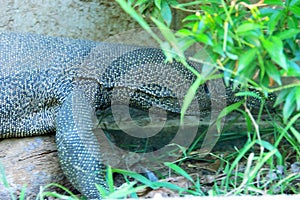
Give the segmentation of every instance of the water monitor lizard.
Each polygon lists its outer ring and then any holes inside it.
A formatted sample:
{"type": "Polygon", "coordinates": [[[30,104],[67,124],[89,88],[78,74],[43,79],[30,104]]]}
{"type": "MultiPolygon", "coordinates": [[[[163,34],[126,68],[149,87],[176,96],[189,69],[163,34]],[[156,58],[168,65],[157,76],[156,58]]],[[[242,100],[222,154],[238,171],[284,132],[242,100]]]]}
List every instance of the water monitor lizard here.
{"type": "MultiPolygon", "coordinates": [[[[95,187],[95,183],[105,186],[104,166],[101,160],[99,144],[93,132],[95,110],[103,109],[113,104],[129,104],[135,107],[146,109],[154,106],[176,113],[180,112],[180,105],[187,90],[195,79],[194,75],[178,62],[164,63],[165,57],[161,50],[155,48],[139,47],[82,40],[44,36],[26,33],[1,32],[0,37],[0,138],[21,137],[39,135],[51,132],[56,132],[56,141],[60,160],[63,171],[74,186],[83,194],[89,198],[100,198],[95,187]]],[[[210,109],[210,95],[205,85],[197,90],[196,98],[199,113],[210,109]]],[[[233,97],[229,97],[229,103],[236,101],[233,97]]],[[[190,107],[191,111],[196,108],[190,107]]]]}

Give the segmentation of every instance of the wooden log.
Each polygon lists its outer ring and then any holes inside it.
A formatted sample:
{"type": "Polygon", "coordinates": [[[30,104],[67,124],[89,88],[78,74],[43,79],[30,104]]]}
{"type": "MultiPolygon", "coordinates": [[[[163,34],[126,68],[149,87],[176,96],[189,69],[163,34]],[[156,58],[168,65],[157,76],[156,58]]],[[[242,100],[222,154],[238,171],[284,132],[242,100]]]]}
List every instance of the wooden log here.
{"type": "Polygon", "coordinates": [[[0,199],[11,199],[10,192],[17,196],[21,193],[22,187],[26,186],[26,199],[35,199],[41,188],[51,183],[58,183],[70,189],[74,189],[63,174],[59,165],[56,146],[53,135],[51,136],[44,136],[23,138],[5,139],[0,142],[0,156],[1,166],[4,170],[5,177],[3,177],[3,173],[0,178],[0,199]],[[3,184],[4,178],[7,180],[9,189],[3,184]]]}

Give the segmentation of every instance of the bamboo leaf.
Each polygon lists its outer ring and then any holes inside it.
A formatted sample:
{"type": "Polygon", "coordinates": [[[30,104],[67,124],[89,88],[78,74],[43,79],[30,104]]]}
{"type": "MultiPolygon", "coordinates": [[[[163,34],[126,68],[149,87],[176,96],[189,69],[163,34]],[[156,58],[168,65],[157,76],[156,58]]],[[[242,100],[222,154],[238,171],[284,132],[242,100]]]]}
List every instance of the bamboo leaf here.
{"type": "Polygon", "coordinates": [[[281,79],[280,72],[272,62],[266,62],[266,71],[269,77],[270,77],[274,80],[280,85],[282,84],[281,81],[281,79]]]}
{"type": "Polygon", "coordinates": [[[137,173],[121,169],[113,169],[112,172],[114,172],[119,173],[124,175],[129,176],[146,185],[152,188],[153,189],[157,188],[157,185],[156,187],[155,182],[150,181],[150,180],[143,176],[137,173]]]}
{"type": "Polygon", "coordinates": [[[295,5],[293,6],[291,6],[289,7],[290,11],[298,17],[300,17],[300,7],[295,5]]]}
{"type": "Polygon", "coordinates": [[[276,99],[274,106],[278,106],[280,104],[285,101],[285,99],[286,95],[291,91],[288,89],[287,89],[280,91],[280,92],[276,99]]]}
{"type": "Polygon", "coordinates": [[[286,123],[288,119],[292,114],[295,109],[296,105],[295,107],[295,91],[293,88],[290,93],[286,96],[285,101],[283,108],[283,119],[285,123],[286,123]]]}
{"type": "Polygon", "coordinates": [[[270,17],[270,20],[268,24],[268,28],[269,34],[272,34],[279,22],[285,14],[284,10],[280,11],[274,10],[274,11],[270,17]]]}
{"type": "Polygon", "coordinates": [[[278,5],[283,6],[283,2],[280,0],[265,0],[264,3],[270,5],[278,5]]]}
{"type": "Polygon", "coordinates": [[[168,167],[174,170],[175,172],[184,177],[193,183],[194,183],[194,180],[192,178],[187,172],[177,165],[173,163],[167,162],[163,163],[168,167]]]}
{"type": "Polygon", "coordinates": [[[188,90],[187,93],[184,98],[183,104],[181,109],[180,124],[183,125],[184,116],[189,106],[193,100],[195,96],[196,92],[199,87],[199,85],[203,83],[203,79],[200,77],[199,76],[196,80],[188,90]]]}
{"type": "Polygon", "coordinates": [[[154,39],[160,43],[161,43],[161,41],[158,36],[154,33],[153,32],[148,24],[130,5],[129,6],[125,0],[116,0],[118,4],[122,7],[125,12],[126,12],[141,25],[141,27],[149,33],[154,39]]]}
{"type": "Polygon", "coordinates": [[[169,5],[166,0],[163,0],[161,3],[161,14],[164,20],[169,27],[171,25],[172,17],[172,13],[169,5]]]}
{"type": "Polygon", "coordinates": [[[284,40],[295,36],[300,33],[300,30],[298,29],[288,29],[290,30],[286,30],[281,32],[276,35],[274,35],[282,40],[284,40]]]}
{"type": "Polygon", "coordinates": [[[197,41],[205,44],[208,45],[212,46],[213,44],[213,43],[210,37],[205,34],[201,33],[197,34],[195,34],[195,37],[197,41]]]}
{"type": "Polygon", "coordinates": [[[243,70],[251,64],[256,58],[257,48],[253,48],[251,49],[250,49],[241,55],[240,54],[239,61],[238,71],[237,69],[238,73],[239,72],[243,70]]]}
{"type": "Polygon", "coordinates": [[[260,25],[259,24],[249,23],[245,23],[243,24],[238,27],[237,28],[236,33],[237,31],[237,34],[251,31],[252,30],[259,29],[260,27],[260,25]]]}
{"type": "Polygon", "coordinates": [[[237,102],[226,107],[221,111],[216,121],[216,124],[218,132],[222,131],[221,130],[221,119],[233,111],[239,108],[244,102],[245,101],[241,101],[237,102]]]}
{"type": "Polygon", "coordinates": [[[283,52],[283,44],[279,37],[274,36],[269,40],[262,40],[262,43],[265,49],[266,49],[272,60],[284,69],[286,70],[287,68],[287,64],[285,55],[283,52]]]}
{"type": "Polygon", "coordinates": [[[154,0],[155,5],[160,11],[161,9],[161,2],[162,4],[161,0],[154,0]]]}

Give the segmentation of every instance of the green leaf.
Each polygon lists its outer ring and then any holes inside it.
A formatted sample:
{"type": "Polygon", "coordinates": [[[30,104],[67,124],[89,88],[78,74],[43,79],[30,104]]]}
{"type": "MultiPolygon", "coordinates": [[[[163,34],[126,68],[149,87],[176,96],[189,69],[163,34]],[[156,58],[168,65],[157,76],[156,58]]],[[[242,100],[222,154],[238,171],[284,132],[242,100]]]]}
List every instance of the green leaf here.
{"type": "Polygon", "coordinates": [[[200,29],[199,25],[199,21],[198,21],[194,22],[194,23],[192,27],[192,32],[196,33],[197,32],[200,30],[199,27],[200,29]]]}
{"type": "Polygon", "coordinates": [[[197,41],[205,44],[211,46],[213,45],[213,43],[210,37],[205,34],[195,34],[195,37],[197,41]]]}
{"type": "Polygon", "coordinates": [[[143,4],[147,3],[147,0],[138,0],[135,4],[135,6],[141,6],[143,4]]]}
{"type": "Polygon", "coordinates": [[[224,81],[227,87],[229,86],[230,81],[233,74],[233,70],[232,70],[234,67],[234,63],[232,62],[230,62],[226,64],[225,67],[226,71],[225,69],[223,73],[224,75],[224,81]]]}
{"type": "Polygon", "coordinates": [[[231,59],[232,60],[238,60],[239,56],[238,58],[238,55],[231,53],[228,51],[226,52],[225,52],[227,57],[231,59]]]}
{"type": "Polygon", "coordinates": [[[190,21],[192,21],[199,20],[199,16],[196,16],[195,14],[191,14],[193,15],[190,15],[183,19],[183,22],[190,21]]]}
{"type": "Polygon", "coordinates": [[[283,6],[283,2],[280,0],[265,0],[264,3],[270,5],[279,5],[283,6]]]}
{"type": "MultiPolygon", "coordinates": [[[[119,173],[124,175],[127,176],[131,177],[144,184],[146,184],[139,187],[145,188],[147,186],[153,189],[156,189],[162,187],[168,188],[174,190],[180,191],[184,191],[185,189],[178,186],[174,184],[166,182],[153,182],[149,180],[143,176],[137,173],[125,170],[119,169],[113,169],[113,172],[119,173]]],[[[132,191],[133,192],[139,191],[137,189],[141,189],[137,187],[136,189],[132,191]]],[[[135,183],[136,182],[132,183],[131,187],[132,189],[132,185],[133,187],[135,183]]],[[[119,189],[115,191],[118,193],[119,189]]]]}
{"type": "Polygon", "coordinates": [[[176,0],[166,0],[170,6],[175,7],[179,5],[178,1],[176,0]]]}
{"type": "Polygon", "coordinates": [[[286,101],[283,107],[283,119],[285,123],[286,123],[289,117],[291,116],[295,109],[295,104],[290,103],[292,102],[286,101]]]}
{"type": "MultiPolygon", "coordinates": [[[[297,125],[297,122],[300,118],[300,112],[296,114],[292,117],[291,118],[287,123],[284,129],[281,130],[286,134],[289,129],[293,134],[297,140],[296,142],[293,137],[292,139],[288,133],[286,136],[287,140],[292,141],[289,143],[294,143],[293,146],[299,146],[300,142],[300,135],[299,130],[296,130],[293,126],[293,125],[297,125]],[[288,139],[289,138],[291,139],[288,139]]],[[[280,140],[274,145],[278,146],[281,140],[280,140]]],[[[298,152],[300,152],[299,149],[298,152]]]]}
{"type": "Polygon", "coordinates": [[[296,93],[295,91],[296,97],[295,96],[296,101],[296,110],[299,111],[300,109],[300,86],[296,86],[298,87],[295,87],[296,93]]]}
{"type": "Polygon", "coordinates": [[[276,27],[277,25],[278,27],[279,22],[283,17],[285,15],[284,10],[279,11],[275,10],[274,11],[270,17],[270,19],[268,23],[268,30],[270,35],[272,35],[272,34],[274,31],[276,27]]]}
{"type": "Polygon", "coordinates": [[[256,58],[257,48],[253,48],[251,49],[250,49],[244,53],[241,54],[239,58],[238,65],[239,63],[237,72],[239,72],[246,68],[250,64],[255,61],[256,58]]]}
{"type": "Polygon", "coordinates": [[[265,62],[264,62],[261,54],[258,54],[258,62],[260,70],[260,80],[262,81],[265,75],[265,70],[266,72],[265,66],[265,62]]]}
{"type": "Polygon", "coordinates": [[[184,98],[183,104],[181,109],[181,113],[180,120],[181,125],[183,124],[184,116],[189,106],[193,100],[195,96],[196,92],[199,87],[200,84],[203,83],[203,79],[200,77],[198,77],[188,90],[187,93],[184,98]]]}
{"type": "Polygon", "coordinates": [[[194,180],[192,178],[187,172],[177,165],[173,163],[167,162],[165,162],[164,165],[172,169],[178,174],[184,177],[193,183],[194,183],[194,180]]]}
{"type": "Polygon", "coordinates": [[[161,49],[162,49],[166,57],[166,61],[171,62],[176,55],[174,55],[174,53],[172,49],[172,48],[168,42],[164,42],[160,44],[161,49]]]}
{"type": "Polygon", "coordinates": [[[26,185],[23,185],[22,188],[21,193],[19,195],[19,199],[21,200],[25,199],[26,195],[26,189],[27,191],[26,185]]]}
{"type": "Polygon", "coordinates": [[[215,11],[213,7],[211,6],[206,6],[202,5],[201,7],[201,11],[202,10],[208,13],[215,13],[215,11]]]}
{"type": "Polygon", "coordinates": [[[286,30],[279,33],[275,35],[277,37],[281,39],[282,40],[283,40],[294,37],[295,36],[300,33],[300,30],[298,29],[288,29],[290,30],[286,30]]]}
{"type": "Polygon", "coordinates": [[[300,141],[300,134],[299,130],[297,130],[293,127],[290,128],[290,129],[293,134],[295,137],[299,145],[300,141]]]}
{"type": "Polygon", "coordinates": [[[300,5],[300,1],[298,0],[289,0],[289,6],[300,5]]]}
{"type": "MultiPolygon", "coordinates": [[[[70,191],[70,190],[63,186],[59,184],[54,183],[50,183],[45,186],[40,188],[40,193],[39,195],[43,197],[47,196],[57,197],[59,199],[67,199],[65,195],[61,195],[54,192],[47,192],[45,191],[49,189],[47,188],[51,188],[55,187],[59,188],[64,191],[64,193],[70,196],[70,197],[67,198],[70,198],[71,197],[71,199],[78,199],[78,197],[70,191]]],[[[43,199],[45,198],[41,198],[43,199]]]]}
{"type": "Polygon", "coordinates": [[[156,189],[158,187],[155,184],[155,182],[153,182],[148,179],[142,175],[137,173],[121,169],[112,169],[112,172],[117,173],[123,174],[123,175],[131,177],[144,184],[152,188],[152,189],[156,189]]]}
{"type": "MultiPolygon", "coordinates": [[[[101,196],[102,197],[107,197],[105,196],[109,195],[109,193],[106,188],[101,185],[95,184],[97,185],[95,185],[97,189],[101,196]]],[[[109,192],[115,192],[113,191],[115,190],[111,191],[109,192]]]]}
{"type": "Polygon", "coordinates": [[[189,47],[196,43],[195,40],[189,37],[181,37],[180,39],[179,37],[178,44],[179,48],[183,49],[182,50],[182,51],[186,51],[189,47]]]}
{"type": "Polygon", "coordinates": [[[238,102],[237,102],[226,107],[221,111],[216,121],[216,124],[218,132],[222,131],[221,130],[221,119],[233,111],[239,108],[244,102],[243,100],[238,102]]]}
{"type": "Polygon", "coordinates": [[[218,54],[223,57],[225,57],[224,50],[223,52],[222,44],[219,42],[214,42],[213,49],[212,48],[213,52],[214,52],[218,54]]]}
{"type": "Polygon", "coordinates": [[[154,3],[156,7],[160,10],[161,10],[161,0],[154,0],[154,3]]]}
{"type": "Polygon", "coordinates": [[[262,140],[263,141],[259,141],[258,143],[270,151],[275,150],[275,155],[277,158],[278,165],[283,165],[284,160],[279,150],[272,144],[266,141],[262,140]]]}
{"type": "Polygon", "coordinates": [[[259,39],[257,35],[249,34],[245,36],[244,39],[249,43],[253,45],[254,47],[261,48],[261,44],[259,39]]]}
{"type": "Polygon", "coordinates": [[[295,109],[295,91],[293,88],[290,93],[286,96],[285,101],[283,108],[283,119],[285,123],[286,123],[288,119],[291,115],[295,109]]]}
{"type": "Polygon", "coordinates": [[[280,85],[282,84],[281,81],[281,79],[280,72],[272,62],[267,61],[266,64],[266,71],[269,77],[271,77],[273,79],[280,85]]]}
{"type": "Polygon", "coordinates": [[[185,37],[194,35],[195,34],[191,31],[187,29],[183,29],[185,28],[178,30],[176,34],[179,36],[181,36],[185,37]]]}
{"type": "Polygon", "coordinates": [[[291,6],[290,5],[289,10],[298,17],[300,17],[300,7],[298,6],[293,5],[295,6],[291,6]]]}
{"type": "MultiPolygon", "coordinates": [[[[113,191],[115,192],[108,194],[110,195],[105,196],[105,198],[110,199],[115,199],[126,198],[127,196],[136,194],[136,193],[138,190],[142,190],[148,186],[144,185],[135,187],[137,188],[133,187],[138,183],[136,182],[131,182],[124,184],[123,187],[119,188],[120,189],[113,191]]],[[[136,196],[138,195],[134,195],[136,196]]]]}
{"type": "Polygon", "coordinates": [[[161,3],[161,14],[164,20],[168,26],[170,26],[172,19],[172,13],[169,5],[166,0],[163,0],[161,3]]]}
{"type": "Polygon", "coordinates": [[[287,76],[293,76],[300,77],[300,67],[295,61],[289,60],[287,61],[288,67],[287,72],[287,76]]]}
{"type": "Polygon", "coordinates": [[[252,30],[259,29],[260,27],[260,25],[259,24],[249,23],[245,23],[241,25],[237,28],[237,31],[236,29],[237,34],[251,31],[252,30]]]}
{"type": "Polygon", "coordinates": [[[288,16],[287,21],[287,29],[297,29],[298,27],[298,19],[294,17],[290,16],[288,16]]]}
{"type": "Polygon", "coordinates": [[[262,40],[262,43],[265,49],[266,49],[272,60],[284,69],[286,70],[287,68],[286,58],[283,52],[283,44],[281,40],[278,37],[274,36],[269,39],[271,40],[262,40]]]}
{"type": "Polygon", "coordinates": [[[109,190],[110,193],[114,191],[114,182],[112,170],[111,166],[109,166],[108,165],[106,174],[107,178],[107,183],[109,190]]]}
{"type": "Polygon", "coordinates": [[[130,16],[138,22],[142,28],[148,32],[155,40],[159,42],[161,41],[157,35],[153,32],[148,24],[143,18],[144,17],[140,16],[130,5],[129,6],[125,0],[116,0],[119,5],[121,6],[123,10],[129,14],[130,14],[130,16]]]}
{"type": "Polygon", "coordinates": [[[170,43],[174,43],[177,44],[177,40],[174,34],[170,28],[165,25],[165,24],[158,20],[152,17],[151,18],[151,19],[159,29],[163,35],[166,40],[170,43]]]}
{"type": "Polygon", "coordinates": [[[277,97],[274,105],[275,107],[279,105],[280,104],[285,101],[286,94],[287,95],[290,91],[290,89],[285,89],[281,91],[280,91],[279,95],[277,97]]]}

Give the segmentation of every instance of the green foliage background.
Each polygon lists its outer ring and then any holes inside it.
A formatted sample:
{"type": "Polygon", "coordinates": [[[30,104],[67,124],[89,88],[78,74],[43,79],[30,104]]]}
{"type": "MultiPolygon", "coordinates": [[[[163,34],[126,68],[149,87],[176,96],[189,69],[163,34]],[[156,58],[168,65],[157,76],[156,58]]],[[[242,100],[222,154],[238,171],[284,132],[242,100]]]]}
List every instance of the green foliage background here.
{"type": "MultiPolygon", "coordinates": [[[[127,1],[121,0],[116,1],[154,38],[159,42],[162,48],[166,50],[167,60],[175,59],[180,60],[189,68],[188,64],[182,59],[184,52],[196,43],[201,44],[208,53],[210,58],[217,65],[211,66],[218,69],[212,72],[205,77],[197,72],[190,68],[198,78],[187,93],[187,97],[181,113],[183,114],[192,98],[199,85],[210,79],[216,78],[219,69],[224,71],[222,75],[227,85],[231,79],[245,92],[239,95],[252,96],[257,96],[250,92],[247,92],[250,88],[254,88],[263,94],[263,98],[267,98],[270,93],[276,92],[277,98],[274,107],[281,105],[282,114],[284,123],[285,123],[299,112],[300,108],[300,31],[299,27],[300,11],[300,0],[288,0],[284,1],[274,0],[267,0],[254,3],[249,1],[235,1],[213,0],[193,1],[185,3],[181,3],[175,0],[152,0],[148,1],[142,0],[129,0],[127,1]],[[191,13],[183,21],[183,26],[175,32],[171,31],[172,13],[175,9],[191,13]],[[144,19],[149,17],[160,30],[166,39],[163,41],[155,35],[150,26],[144,19]],[[283,79],[288,81],[282,82],[283,79]]],[[[295,138],[299,138],[298,134],[295,138]]]]}
{"type": "MultiPolygon", "coordinates": [[[[299,162],[300,154],[300,57],[300,0],[262,0],[258,1],[250,0],[235,0],[231,1],[219,0],[186,1],[168,0],[116,0],[125,11],[129,14],[158,42],[165,53],[167,62],[173,59],[181,61],[197,78],[188,90],[182,107],[181,114],[182,119],[199,86],[208,80],[222,77],[227,85],[233,84],[233,88],[238,87],[238,96],[244,96],[244,100],[228,106],[220,113],[217,122],[233,110],[240,110],[246,119],[247,124],[255,128],[253,136],[253,129],[248,132],[248,142],[230,158],[220,159],[227,162],[224,171],[226,177],[221,184],[216,183],[208,195],[233,194],[279,194],[274,190],[280,188],[280,193],[299,194],[299,187],[292,182],[299,182],[299,173],[295,173],[270,181],[262,177],[258,180],[260,176],[266,167],[274,171],[277,166],[283,166],[286,174],[289,165],[285,162],[299,162]],[[274,127],[273,134],[274,141],[271,143],[261,138],[259,127],[260,116],[265,102],[270,102],[279,112],[278,116],[280,120],[271,121],[274,127]],[[184,53],[196,44],[201,45],[207,54],[206,58],[197,56],[203,52],[197,52],[187,59],[197,62],[201,62],[209,73],[201,74],[189,65],[184,57],[184,53]],[[259,98],[262,103],[258,117],[254,118],[244,102],[251,97],[259,98]],[[173,11],[187,12],[181,26],[177,31],[172,30],[173,11]],[[247,162],[246,170],[237,175],[242,181],[232,182],[235,171],[245,158],[247,162]],[[162,39],[156,34],[148,23],[149,19],[160,31],[164,38],[162,39]],[[283,155],[294,154],[290,161],[283,155]],[[260,152],[252,152],[258,144],[260,152]],[[245,110],[241,111],[240,106],[244,104],[245,110]],[[268,101],[275,96],[277,101],[268,101]],[[285,147],[286,141],[288,142],[288,148],[285,147]],[[264,184],[256,185],[257,181],[264,184]]],[[[203,195],[202,191],[195,190],[198,195],[203,195]]],[[[196,183],[195,188],[200,188],[196,183]]]]}

